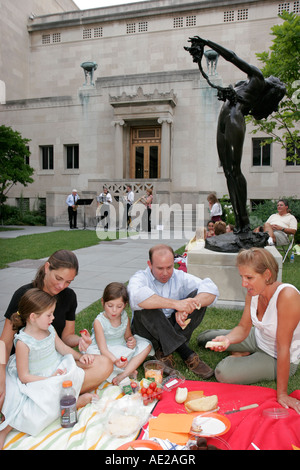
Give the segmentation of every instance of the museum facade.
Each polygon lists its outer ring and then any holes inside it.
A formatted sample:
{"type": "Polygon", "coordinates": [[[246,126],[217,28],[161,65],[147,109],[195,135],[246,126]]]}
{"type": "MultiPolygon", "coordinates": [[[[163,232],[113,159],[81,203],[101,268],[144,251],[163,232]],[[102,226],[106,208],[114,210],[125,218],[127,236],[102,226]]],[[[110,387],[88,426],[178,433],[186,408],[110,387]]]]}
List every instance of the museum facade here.
{"type": "MultiPolygon", "coordinates": [[[[215,91],[200,74],[198,67],[184,47],[189,45],[189,38],[198,35],[216,42],[233,51],[247,62],[261,67],[255,53],[268,50],[272,42],[271,27],[282,22],[278,15],[284,10],[300,13],[299,1],[282,2],[270,0],[201,1],[157,0],[80,11],[71,0],[16,0],[3,3],[1,20],[0,85],[0,123],[9,126],[29,140],[30,164],[34,169],[34,183],[26,187],[17,185],[8,192],[8,204],[17,205],[22,197],[32,209],[39,199],[46,200],[47,225],[63,225],[67,223],[66,197],[75,187],[81,197],[94,199],[87,209],[87,219],[93,221],[96,209],[96,197],[106,185],[114,197],[114,204],[120,204],[128,183],[132,185],[137,200],[149,188],[153,189],[154,203],[193,207],[198,204],[207,204],[207,195],[214,190],[219,198],[228,194],[225,177],[218,157],[216,145],[216,127],[221,104],[215,91]]],[[[285,152],[279,145],[259,145],[266,135],[252,134],[249,126],[245,140],[242,170],[248,182],[248,201],[294,196],[299,198],[300,165],[287,164],[285,152]]],[[[214,85],[226,86],[246,77],[232,65],[220,58],[216,62],[203,61],[203,66],[214,85]]]]}

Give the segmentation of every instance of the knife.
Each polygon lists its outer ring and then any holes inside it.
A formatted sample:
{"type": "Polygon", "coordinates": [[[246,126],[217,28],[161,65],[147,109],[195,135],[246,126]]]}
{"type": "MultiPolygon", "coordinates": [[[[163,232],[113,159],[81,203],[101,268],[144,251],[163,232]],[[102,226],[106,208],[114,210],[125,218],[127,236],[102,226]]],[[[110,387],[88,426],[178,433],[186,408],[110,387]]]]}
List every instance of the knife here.
{"type": "Polygon", "coordinates": [[[238,408],[240,409],[228,411],[224,412],[224,414],[229,414],[234,413],[245,410],[258,407],[260,405],[256,404],[253,404],[245,406],[238,408]]]}

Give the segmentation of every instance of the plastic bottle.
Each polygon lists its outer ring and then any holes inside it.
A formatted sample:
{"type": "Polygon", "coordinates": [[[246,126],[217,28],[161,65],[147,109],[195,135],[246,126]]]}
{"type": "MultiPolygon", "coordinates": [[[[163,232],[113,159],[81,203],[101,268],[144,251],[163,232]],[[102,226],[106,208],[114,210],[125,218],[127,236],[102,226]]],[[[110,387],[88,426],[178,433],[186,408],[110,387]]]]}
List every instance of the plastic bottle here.
{"type": "Polygon", "coordinates": [[[76,396],[75,391],[72,386],[72,381],[64,381],[62,385],[62,390],[60,396],[61,423],[61,427],[65,428],[69,428],[74,426],[77,422],[77,415],[76,396]]]}
{"type": "Polygon", "coordinates": [[[290,263],[294,263],[294,252],[292,252],[290,258],[290,263]]]}

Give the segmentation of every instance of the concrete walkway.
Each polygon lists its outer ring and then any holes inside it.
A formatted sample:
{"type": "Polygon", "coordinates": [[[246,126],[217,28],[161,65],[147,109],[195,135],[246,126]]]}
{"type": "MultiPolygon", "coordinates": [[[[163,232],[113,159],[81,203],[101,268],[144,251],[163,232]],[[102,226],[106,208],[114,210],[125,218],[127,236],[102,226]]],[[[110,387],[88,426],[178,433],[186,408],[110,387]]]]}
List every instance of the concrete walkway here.
{"type": "MultiPolygon", "coordinates": [[[[160,231],[152,231],[150,238],[148,233],[141,233],[137,236],[115,241],[103,242],[91,247],[74,250],[79,262],[79,273],[71,285],[77,295],[78,303],[77,313],[102,297],[103,290],[107,284],[114,281],[125,282],[139,269],[143,269],[147,266],[148,254],[150,247],[158,243],[164,243],[172,246],[175,251],[188,241],[182,238],[181,234],[172,234],[160,231]]],[[[47,258],[40,260],[24,260],[13,263],[7,268],[0,270],[0,335],[5,321],[4,315],[12,295],[17,288],[33,280],[38,268],[47,258]]],[[[1,238],[14,238],[25,235],[50,232],[69,229],[65,227],[24,227],[23,230],[16,230],[0,232],[0,254],[1,252],[1,238]]]]}

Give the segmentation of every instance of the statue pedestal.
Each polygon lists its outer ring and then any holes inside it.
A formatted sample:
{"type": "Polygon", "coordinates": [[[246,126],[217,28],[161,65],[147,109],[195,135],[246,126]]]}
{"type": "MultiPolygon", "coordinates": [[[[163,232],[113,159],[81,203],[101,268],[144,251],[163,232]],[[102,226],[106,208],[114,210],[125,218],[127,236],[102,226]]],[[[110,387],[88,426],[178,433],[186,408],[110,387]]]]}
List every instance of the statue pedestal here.
{"type": "MultiPolygon", "coordinates": [[[[195,247],[188,253],[187,262],[187,269],[188,273],[195,275],[203,279],[207,277],[213,280],[218,287],[220,294],[219,298],[217,302],[217,307],[224,308],[230,308],[243,309],[246,293],[246,289],[242,287],[241,279],[236,264],[236,260],[238,253],[215,252],[207,249],[200,245],[195,247]]],[[[278,280],[281,281],[282,277],[282,257],[274,245],[265,247],[275,258],[279,266],[278,280]]]]}

